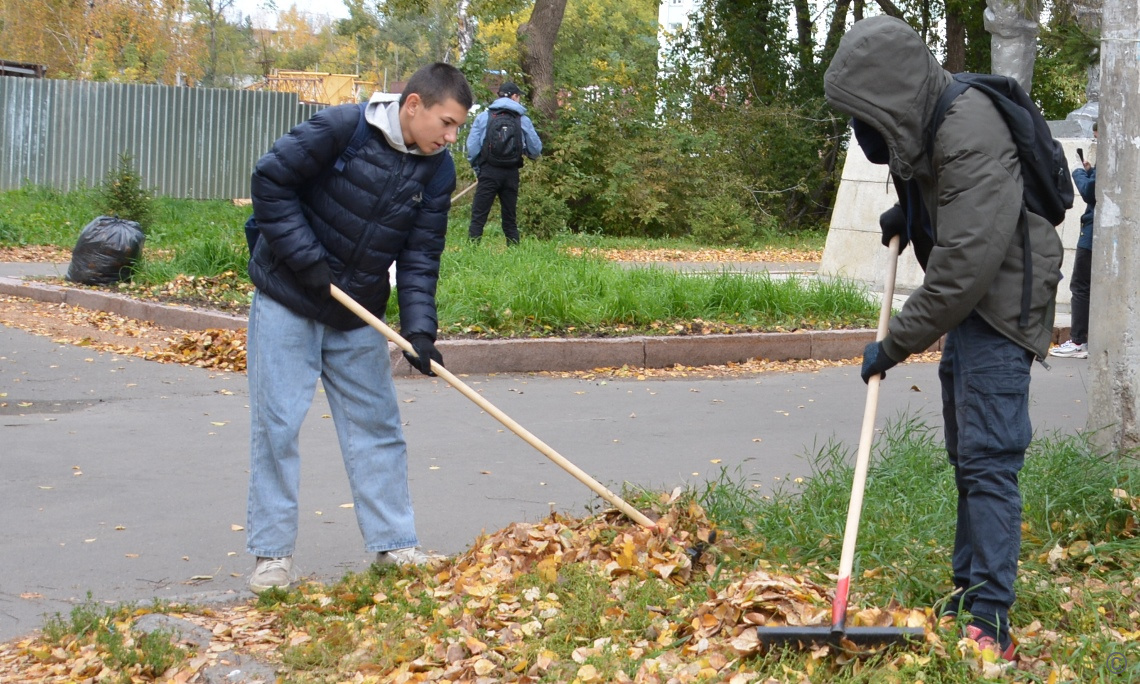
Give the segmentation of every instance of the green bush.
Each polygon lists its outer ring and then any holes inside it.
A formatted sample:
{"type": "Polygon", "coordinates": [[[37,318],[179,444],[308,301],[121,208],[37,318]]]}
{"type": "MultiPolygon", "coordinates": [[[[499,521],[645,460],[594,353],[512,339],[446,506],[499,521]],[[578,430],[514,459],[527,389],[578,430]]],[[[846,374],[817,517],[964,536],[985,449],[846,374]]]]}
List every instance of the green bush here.
{"type": "Polygon", "coordinates": [[[143,187],[142,179],[135,169],[132,156],[124,151],[118,157],[117,167],[109,172],[100,189],[101,210],[106,215],[137,222],[145,234],[153,222],[155,191],[143,187]]]}

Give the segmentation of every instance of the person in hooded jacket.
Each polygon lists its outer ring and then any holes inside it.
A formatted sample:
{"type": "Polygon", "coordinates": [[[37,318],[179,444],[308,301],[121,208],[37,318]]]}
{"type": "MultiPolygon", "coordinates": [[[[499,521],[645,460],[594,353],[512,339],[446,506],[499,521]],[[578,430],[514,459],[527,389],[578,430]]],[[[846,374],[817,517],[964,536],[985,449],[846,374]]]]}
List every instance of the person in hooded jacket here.
{"type": "Polygon", "coordinates": [[[431,559],[418,547],[407,477],[407,457],[386,338],[330,296],[333,283],[379,318],[384,316],[390,294],[389,267],[395,262],[401,332],[417,352],[407,360],[424,374],[431,375],[430,360],[443,361],[434,344],[437,332],[436,289],[456,170],[447,146],[455,141],[474,99],[463,74],[450,65],[436,62],[414,73],[397,103],[372,100],[364,110],[366,139],[350,159],[343,158],[361,123],[360,104],[328,107],[283,135],[257,163],[250,180],[253,212],[260,235],[252,248],[248,271],[256,290],[249,314],[247,363],[250,392],[251,451],[246,550],[257,558],[249,584],[254,593],[289,586],[294,577],[292,559],[297,535],[300,470],[299,433],[320,379],[327,395],[353,497],[354,509],[367,548],[380,564],[422,564],[431,559]]]}
{"type": "Polygon", "coordinates": [[[957,521],[952,560],[953,595],[944,612],[970,614],[965,635],[1006,660],[1014,655],[1008,628],[1020,547],[1021,501],[1018,478],[1032,433],[1028,407],[1031,362],[1048,354],[1062,254],[1061,240],[1050,221],[1023,210],[1023,189],[1016,145],[1002,116],[985,93],[971,88],[953,101],[928,153],[925,137],[936,102],[952,80],[915,31],[903,20],[882,16],[860,20],[844,35],[824,77],[828,103],[852,117],[856,135],[871,161],[888,164],[901,202],[881,217],[884,245],[894,234],[913,245],[925,278],[890,322],[887,337],[866,347],[860,376],[865,382],[946,337],[939,367],[946,445],[958,492],[957,521]],[[1024,245],[1031,245],[1032,269],[1025,269],[1024,245]],[[1023,287],[1028,289],[1027,306],[1023,307],[1023,287]]]}
{"type": "Polygon", "coordinates": [[[515,83],[506,80],[498,89],[498,98],[484,111],[475,118],[467,139],[467,156],[476,174],[478,183],[472,203],[472,214],[469,226],[469,238],[474,241],[480,240],[495,197],[499,197],[502,229],[508,245],[518,244],[520,238],[517,223],[517,205],[520,182],[520,169],[523,165],[523,156],[536,160],[542,152],[542,143],[531,120],[526,114],[526,107],[520,103],[522,92],[515,83]],[[490,115],[497,110],[508,110],[519,116],[522,148],[516,160],[506,165],[496,165],[483,158],[483,148],[490,115]]]}

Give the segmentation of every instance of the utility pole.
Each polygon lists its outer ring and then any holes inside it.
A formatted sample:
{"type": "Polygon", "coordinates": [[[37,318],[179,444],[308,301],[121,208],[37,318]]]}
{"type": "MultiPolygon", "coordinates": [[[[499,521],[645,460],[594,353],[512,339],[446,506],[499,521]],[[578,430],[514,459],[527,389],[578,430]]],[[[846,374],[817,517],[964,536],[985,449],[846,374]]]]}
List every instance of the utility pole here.
{"type": "Polygon", "coordinates": [[[1140,448],[1140,150],[1135,141],[1140,140],[1140,20],[1139,0],[1104,0],[1101,33],[1101,78],[1097,165],[1097,203],[1095,211],[1090,309],[1089,402],[1088,430],[1094,431],[1093,440],[1105,452],[1118,454],[1140,448]]]}

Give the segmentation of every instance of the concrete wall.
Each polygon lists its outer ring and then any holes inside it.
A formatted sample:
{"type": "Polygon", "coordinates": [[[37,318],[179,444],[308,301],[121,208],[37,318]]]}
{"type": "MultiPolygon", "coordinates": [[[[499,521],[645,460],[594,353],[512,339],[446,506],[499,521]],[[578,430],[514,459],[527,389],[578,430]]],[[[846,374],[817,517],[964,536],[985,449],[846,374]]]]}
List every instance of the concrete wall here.
{"type": "MultiPolygon", "coordinates": [[[[886,268],[887,250],[882,247],[878,216],[895,203],[896,197],[886,166],[870,164],[856,143],[848,151],[819,273],[864,281],[873,289],[882,290],[886,268]]],[[[1068,286],[1080,225],[1079,219],[1086,206],[1077,193],[1073,208],[1067,212],[1065,221],[1059,228],[1065,252],[1062,270],[1064,274],[1057,297],[1059,311],[1067,311],[1070,298],[1068,286]]],[[[901,254],[896,279],[896,289],[901,293],[909,293],[922,284],[923,273],[909,248],[901,254]]],[[[1076,148],[1083,148],[1088,156],[1093,140],[1080,138],[1059,138],[1074,169],[1077,164],[1076,148]]]]}

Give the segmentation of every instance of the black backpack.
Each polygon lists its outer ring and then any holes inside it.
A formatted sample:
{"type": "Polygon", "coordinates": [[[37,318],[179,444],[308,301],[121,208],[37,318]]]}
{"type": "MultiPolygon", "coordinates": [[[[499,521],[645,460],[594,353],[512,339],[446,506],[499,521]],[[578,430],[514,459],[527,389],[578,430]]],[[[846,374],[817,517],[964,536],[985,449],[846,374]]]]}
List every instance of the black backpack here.
{"type": "MultiPolygon", "coordinates": [[[[1066,210],[1073,206],[1074,192],[1062,146],[1053,137],[1041,112],[1014,78],[996,75],[962,73],[954,75],[954,79],[937,101],[932,118],[927,141],[927,156],[932,154],[935,135],[954,99],[972,86],[988,95],[1007,124],[1017,148],[1023,182],[1023,210],[1037,214],[1056,226],[1063,222],[1066,210]]],[[[1023,279],[1020,327],[1027,327],[1032,291],[1033,267],[1030,237],[1027,229],[1023,236],[1023,279]]]]}
{"type": "Polygon", "coordinates": [[[482,161],[492,166],[510,168],[519,167],[523,154],[523,145],[521,115],[509,109],[491,109],[488,113],[488,119],[481,153],[482,161]]]}
{"type": "Polygon", "coordinates": [[[954,98],[972,87],[988,95],[1005,120],[1017,147],[1024,187],[1023,197],[1027,210],[1048,219],[1055,227],[1063,222],[1066,210],[1073,207],[1074,190],[1063,148],[1053,137],[1041,112],[1016,80],[1005,76],[969,73],[954,74],[954,80],[941,95],[935,107],[928,136],[927,147],[928,157],[932,151],[934,138],[954,98]]]}

